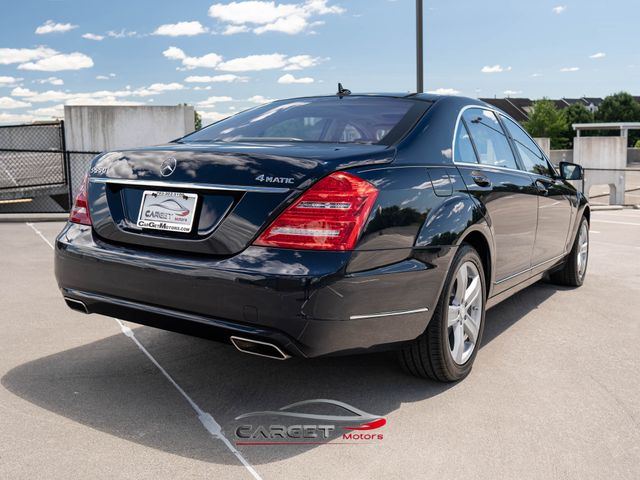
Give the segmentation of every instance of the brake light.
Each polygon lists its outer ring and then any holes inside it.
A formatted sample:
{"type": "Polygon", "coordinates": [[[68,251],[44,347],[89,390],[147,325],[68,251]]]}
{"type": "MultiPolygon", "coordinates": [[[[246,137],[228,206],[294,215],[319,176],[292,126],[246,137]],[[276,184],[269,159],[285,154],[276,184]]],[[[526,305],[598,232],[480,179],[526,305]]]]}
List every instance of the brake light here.
{"type": "Polygon", "coordinates": [[[89,211],[88,202],[88,174],[85,176],[80,190],[75,198],[74,203],[69,218],[69,222],[86,225],[90,225],[92,224],[89,211]]]}
{"type": "Polygon", "coordinates": [[[335,172],[319,181],[314,185],[282,213],[278,217],[256,240],[255,245],[285,248],[344,251],[353,249],[378,195],[378,190],[370,183],[349,173],[335,172]]]}

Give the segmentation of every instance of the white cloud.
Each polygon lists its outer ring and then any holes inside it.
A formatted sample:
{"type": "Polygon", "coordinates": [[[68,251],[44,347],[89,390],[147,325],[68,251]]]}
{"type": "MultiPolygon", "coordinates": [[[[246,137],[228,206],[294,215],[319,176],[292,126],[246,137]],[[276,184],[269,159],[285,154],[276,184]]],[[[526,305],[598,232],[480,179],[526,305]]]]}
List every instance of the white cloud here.
{"type": "Polygon", "coordinates": [[[62,33],[78,28],[78,25],[73,25],[69,23],[56,23],[51,20],[47,20],[44,24],[38,27],[35,31],[35,33],[40,35],[44,34],[55,33],[62,33]]]}
{"type": "Polygon", "coordinates": [[[64,117],[64,104],[58,104],[58,105],[31,110],[28,113],[34,116],[38,117],[55,118],[59,119],[64,117]]]}
{"type": "Polygon", "coordinates": [[[95,34],[91,33],[86,33],[82,35],[82,38],[90,40],[98,41],[102,41],[105,37],[102,35],[95,34]]]}
{"type": "Polygon", "coordinates": [[[311,21],[312,17],[331,14],[342,14],[345,10],[341,7],[334,5],[328,5],[328,0],[310,0],[297,4],[278,3],[271,1],[249,0],[251,1],[236,1],[226,4],[213,4],[209,9],[209,16],[214,18],[233,27],[242,27],[240,28],[226,28],[223,33],[230,34],[249,31],[250,25],[254,33],[259,34],[270,32],[278,32],[290,34],[298,34],[319,23],[311,21]]]}
{"type": "Polygon", "coordinates": [[[100,75],[96,76],[96,79],[99,80],[109,80],[110,78],[109,76],[105,75],[100,75]]]}
{"type": "Polygon", "coordinates": [[[604,58],[606,57],[606,53],[602,52],[598,52],[590,56],[589,58],[594,59],[599,59],[604,58]]]}
{"type": "Polygon", "coordinates": [[[170,91],[182,90],[185,88],[182,84],[175,82],[171,83],[155,83],[145,88],[140,89],[136,90],[137,95],[142,96],[150,95],[170,91]],[[141,93],[144,92],[144,94],[141,93]]]}
{"type": "Polygon", "coordinates": [[[314,82],[314,79],[310,77],[305,77],[297,78],[291,74],[285,74],[278,79],[278,83],[283,84],[309,84],[314,82]]]}
{"type": "Polygon", "coordinates": [[[482,73],[501,73],[507,71],[511,71],[512,67],[510,66],[506,67],[502,67],[501,65],[497,64],[496,65],[490,66],[484,66],[481,70],[482,73]]]}
{"type": "Polygon", "coordinates": [[[40,79],[35,81],[35,83],[42,84],[49,84],[57,86],[63,85],[64,83],[65,82],[61,79],[53,76],[44,79],[40,79]]]}
{"type": "Polygon", "coordinates": [[[75,70],[93,67],[94,64],[92,58],[80,52],[74,52],[67,54],[58,54],[32,62],[24,63],[19,65],[17,69],[39,71],[52,71],[75,70]]]}
{"type": "Polygon", "coordinates": [[[31,115],[27,114],[12,114],[4,112],[0,112],[0,124],[13,123],[28,123],[32,122],[37,119],[31,115]]]}
{"type": "Polygon", "coordinates": [[[530,76],[535,78],[537,77],[541,77],[544,75],[540,73],[535,73],[530,76]]]}
{"type": "Polygon", "coordinates": [[[0,64],[5,65],[17,63],[22,63],[45,58],[58,54],[56,50],[43,46],[41,46],[34,49],[20,48],[21,49],[5,48],[0,48],[0,64]]]}
{"type": "Polygon", "coordinates": [[[176,82],[172,83],[155,83],[149,86],[133,89],[128,86],[123,90],[102,90],[91,92],[73,92],[58,90],[50,90],[42,92],[37,92],[27,88],[19,87],[14,88],[10,94],[14,97],[19,97],[33,103],[62,102],[66,104],[79,104],[132,105],[139,104],[139,102],[123,99],[134,97],[148,97],[165,93],[165,92],[181,90],[185,88],[182,84],[176,82]]]}
{"type": "Polygon", "coordinates": [[[163,51],[163,55],[170,60],[180,60],[183,66],[181,70],[189,70],[197,68],[211,68],[229,72],[240,72],[270,70],[270,69],[299,70],[317,65],[325,59],[308,55],[287,56],[279,53],[255,55],[246,56],[223,61],[223,57],[215,53],[210,53],[200,57],[194,57],[188,56],[182,49],[172,46],[163,51]]]}
{"type": "Polygon", "coordinates": [[[198,111],[202,119],[205,123],[213,123],[228,117],[232,114],[228,113],[224,113],[212,111],[198,111]]]}
{"type": "Polygon", "coordinates": [[[560,69],[560,72],[576,72],[580,70],[580,68],[578,67],[565,67],[560,69]]]}
{"type": "Polygon", "coordinates": [[[153,35],[169,36],[173,37],[182,36],[193,36],[205,33],[209,30],[198,21],[186,21],[184,22],[180,22],[173,24],[165,24],[158,27],[153,33],[153,35]]]}
{"type": "Polygon", "coordinates": [[[173,60],[181,60],[185,70],[189,70],[197,68],[216,68],[222,60],[221,56],[214,53],[210,53],[200,57],[190,57],[186,55],[184,51],[176,47],[171,46],[162,53],[167,58],[173,60]]]}
{"type": "Polygon", "coordinates": [[[260,104],[270,103],[271,102],[275,100],[261,95],[255,95],[247,99],[248,102],[260,104]]]}
{"type": "Polygon", "coordinates": [[[287,65],[286,55],[275,53],[277,54],[250,55],[245,57],[241,57],[222,62],[218,68],[224,71],[238,72],[257,71],[282,68],[287,65]]]}
{"type": "Polygon", "coordinates": [[[460,95],[461,93],[460,91],[452,88],[437,88],[437,89],[429,91],[427,93],[439,95],[460,95]]]}
{"type": "Polygon", "coordinates": [[[22,78],[18,78],[10,76],[0,76],[0,86],[9,86],[14,84],[22,80],[22,78]]]}
{"type": "Polygon", "coordinates": [[[522,94],[522,91],[509,90],[505,90],[503,93],[504,95],[509,96],[513,96],[517,95],[522,94]]]}
{"type": "Polygon", "coordinates": [[[244,82],[248,82],[248,77],[240,76],[233,74],[220,74],[222,75],[208,76],[191,76],[187,77],[184,81],[188,83],[223,83],[244,82]]]}
{"type": "Polygon", "coordinates": [[[136,36],[138,35],[136,31],[127,31],[126,29],[122,29],[119,31],[114,31],[112,30],[107,32],[107,36],[118,39],[136,36]]]}
{"type": "Polygon", "coordinates": [[[248,32],[250,30],[247,26],[241,25],[227,25],[223,31],[222,30],[222,35],[233,35],[235,34],[248,32]]]}
{"type": "Polygon", "coordinates": [[[559,5],[552,8],[552,12],[558,15],[562,14],[563,13],[567,10],[567,6],[563,5],[559,5]]]}
{"type": "Polygon", "coordinates": [[[233,101],[233,98],[229,96],[211,96],[205,100],[198,103],[197,106],[202,107],[212,107],[216,105],[214,104],[233,101]]]}
{"type": "Polygon", "coordinates": [[[188,58],[187,57],[183,50],[180,49],[176,47],[171,46],[163,52],[163,55],[167,58],[174,60],[182,60],[186,58],[188,58]]]}
{"type": "Polygon", "coordinates": [[[31,106],[31,104],[26,102],[21,101],[8,97],[0,97],[0,108],[5,109],[11,109],[22,108],[31,106]]]}
{"type": "Polygon", "coordinates": [[[323,59],[319,57],[313,57],[309,55],[298,55],[287,58],[287,64],[284,68],[284,70],[289,71],[300,70],[318,65],[323,59]]]}

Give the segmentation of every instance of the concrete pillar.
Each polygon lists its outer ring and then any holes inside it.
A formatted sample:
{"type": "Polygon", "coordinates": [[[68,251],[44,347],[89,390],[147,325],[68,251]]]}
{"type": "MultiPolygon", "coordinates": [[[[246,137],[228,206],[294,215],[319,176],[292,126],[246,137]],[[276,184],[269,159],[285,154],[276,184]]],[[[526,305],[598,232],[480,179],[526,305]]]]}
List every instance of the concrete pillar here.
{"type": "Polygon", "coordinates": [[[535,140],[535,141],[544,153],[550,158],[551,156],[551,139],[547,137],[538,137],[533,139],[535,140]]]}

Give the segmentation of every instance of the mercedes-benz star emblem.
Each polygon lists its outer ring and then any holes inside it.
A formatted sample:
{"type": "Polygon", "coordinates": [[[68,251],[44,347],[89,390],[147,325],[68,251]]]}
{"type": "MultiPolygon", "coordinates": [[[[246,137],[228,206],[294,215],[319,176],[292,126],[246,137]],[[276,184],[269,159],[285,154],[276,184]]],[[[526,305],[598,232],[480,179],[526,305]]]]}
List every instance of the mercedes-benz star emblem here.
{"type": "Polygon", "coordinates": [[[164,161],[163,162],[160,168],[160,172],[163,177],[166,177],[171,175],[176,169],[177,164],[177,160],[174,158],[169,158],[164,161]]]}

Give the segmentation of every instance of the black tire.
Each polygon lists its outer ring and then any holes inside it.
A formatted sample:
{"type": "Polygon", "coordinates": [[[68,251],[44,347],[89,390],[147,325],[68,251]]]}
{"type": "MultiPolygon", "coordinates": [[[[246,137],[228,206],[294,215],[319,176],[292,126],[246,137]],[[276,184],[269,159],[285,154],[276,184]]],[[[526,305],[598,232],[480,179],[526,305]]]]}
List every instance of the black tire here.
{"type": "Polygon", "coordinates": [[[405,370],[415,376],[432,379],[443,382],[454,382],[465,378],[469,373],[482,340],[482,335],[484,327],[486,298],[486,284],[482,262],[476,250],[469,245],[463,244],[456,253],[448,273],[439,299],[431,320],[425,332],[411,343],[400,351],[400,361],[405,370]],[[482,302],[477,340],[472,354],[464,364],[460,365],[454,362],[450,347],[448,320],[449,301],[452,295],[452,290],[455,283],[455,276],[462,265],[468,261],[472,262],[478,270],[481,284],[482,302]]]}
{"type": "Polygon", "coordinates": [[[568,286],[579,287],[584,283],[588,264],[588,249],[583,271],[581,272],[579,265],[580,245],[580,232],[586,224],[586,233],[587,249],[589,242],[589,224],[586,218],[582,217],[571,252],[567,257],[563,266],[560,270],[553,272],[550,276],[550,280],[555,284],[568,286]]]}

